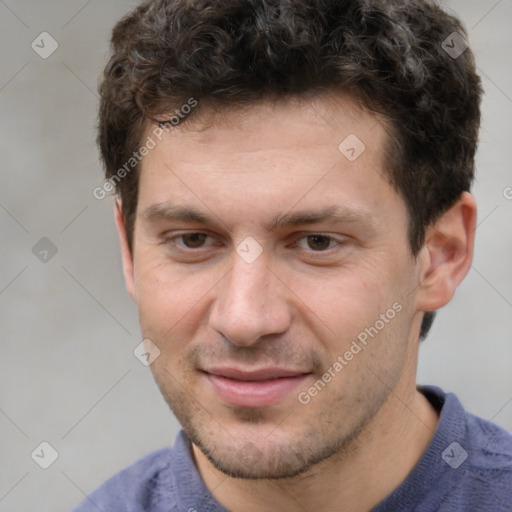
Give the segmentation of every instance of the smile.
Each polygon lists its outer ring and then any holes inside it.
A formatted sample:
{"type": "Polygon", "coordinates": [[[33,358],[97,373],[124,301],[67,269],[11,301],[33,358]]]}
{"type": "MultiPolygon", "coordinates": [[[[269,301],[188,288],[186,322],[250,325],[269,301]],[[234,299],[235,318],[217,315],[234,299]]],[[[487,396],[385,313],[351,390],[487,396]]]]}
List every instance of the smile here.
{"type": "Polygon", "coordinates": [[[266,407],[277,404],[284,399],[295,389],[301,385],[310,374],[305,372],[275,368],[269,368],[256,371],[243,371],[232,368],[210,369],[204,373],[213,389],[220,399],[229,405],[237,407],[266,407]]]}

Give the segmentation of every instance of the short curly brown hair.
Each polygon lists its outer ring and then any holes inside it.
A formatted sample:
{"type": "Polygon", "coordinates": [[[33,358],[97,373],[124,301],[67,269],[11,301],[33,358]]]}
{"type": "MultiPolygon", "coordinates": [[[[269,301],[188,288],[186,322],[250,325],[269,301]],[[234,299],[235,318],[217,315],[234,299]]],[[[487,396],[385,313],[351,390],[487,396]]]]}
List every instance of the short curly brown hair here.
{"type": "MultiPolygon", "coordinates": [[[[425,230],[471,186],[480,120],[481,85],[471,50],[465,47],[466,33],[460,21],[429,0],[153,0],[142,4],[115,26],[112,37],[112,56],[105,70],[100,88],[101,99],[98,140],[108,179],[115,177],[141,144],[147,126],[194,98],[202,107],[226,108],[254,103],[270,97],[276,99],[314,93],[344,91],[354,94],[366,109],[383,115],[391,128],[387,153],[390,182],[404,199],[410,216],[409,235],[411,252],[415,256],[424,244],[425,230]],[[456,42],[462,53],[458,55],[448,51],[456,42]]],[[[130,248],[132,243],[138,191],[138,164],[114,182],[122,203],[130,248]]],[[[433,313],[425,314],[421,332],[424,337],[433,319],[433,313]]]]}

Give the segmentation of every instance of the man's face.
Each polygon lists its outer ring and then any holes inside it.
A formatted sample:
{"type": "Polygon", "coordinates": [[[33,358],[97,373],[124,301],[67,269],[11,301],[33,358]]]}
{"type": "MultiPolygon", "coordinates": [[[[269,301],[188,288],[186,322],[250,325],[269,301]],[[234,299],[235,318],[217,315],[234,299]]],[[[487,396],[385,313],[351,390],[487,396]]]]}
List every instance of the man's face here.
{"type": "Polygon", "coordinates": [[[407,239],[408,217],[405,204],[384,177],[385,130],[376,117],[360,110],[349,97],[255,105],[244,112],[223,113],[201,124],[201,117],[174,129],[143,159],[133,248],[133,273],[129,271],[128,286],[138,305],[143,336],[155,343],[161,353],[151,366],[162,393],[195,445],[200,447],[217,468],[231,475],[253,478],[293,476],[344,447],[383,410],[392,390],[414,378],[409,353],[418,320],[414,291],[418,278],[417,263],[410,253],[407,239]]]}

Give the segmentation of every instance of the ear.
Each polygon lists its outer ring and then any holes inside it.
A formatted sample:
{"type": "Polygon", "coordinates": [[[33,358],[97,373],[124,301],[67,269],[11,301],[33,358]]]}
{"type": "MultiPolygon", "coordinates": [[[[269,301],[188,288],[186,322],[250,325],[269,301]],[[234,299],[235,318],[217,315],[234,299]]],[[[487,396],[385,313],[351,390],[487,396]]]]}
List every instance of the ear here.
{"type": "Polygon", "coordinates": [[[136,300],[134,276],[133,259],[129,246],[127,237],[125,221],[122,211],[122,205],[120,200],[116,198],[115,205],[115,216],[116,224],[120,240],[124,277],[127,290],[132,299],[136,300]]]}
{"type": "Polygon", "coordinates": [[[420,284],[417,291],[417,306],[420,311],[434,311],[446,305],[452,298],[457,287],[467,274],[471,266],[473,255],[477,208],[475,199],[470,193],[464,192],[453,206],[443,214],[435,224],[427,229],[425,243],[419,254],[420,268],[420,284]]]}

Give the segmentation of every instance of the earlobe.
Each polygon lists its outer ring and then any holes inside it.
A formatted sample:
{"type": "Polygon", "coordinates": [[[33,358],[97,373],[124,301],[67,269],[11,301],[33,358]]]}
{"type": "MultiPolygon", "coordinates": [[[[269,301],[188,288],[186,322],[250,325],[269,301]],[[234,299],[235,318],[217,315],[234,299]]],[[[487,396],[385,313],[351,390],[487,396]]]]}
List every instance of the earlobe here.
{"type": "Polygon", "coordinates": [[[457,287],[469,271],[472,262],[476,224],[476,203],[474,198],[469,192],[464,192],[459,199],[450,209],[446,211],[436,223],[427,230],[425,245],[422,249],[420,257],[420,282],[417,295],[417,306],[420,311],[434,311],[446,305],[452,298],[457,287]]]}
{"type": "Polygon", "coordinates": [[[115,202],[115,219],[120,241],[123,270],[124,277],[127,290],[132,299],[136,300],[133,260],[132,253],[129,247],[124,216],[122,212],[122,206],[121,202],[118,198],[115,202]]]}

